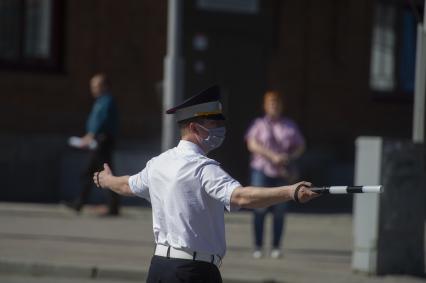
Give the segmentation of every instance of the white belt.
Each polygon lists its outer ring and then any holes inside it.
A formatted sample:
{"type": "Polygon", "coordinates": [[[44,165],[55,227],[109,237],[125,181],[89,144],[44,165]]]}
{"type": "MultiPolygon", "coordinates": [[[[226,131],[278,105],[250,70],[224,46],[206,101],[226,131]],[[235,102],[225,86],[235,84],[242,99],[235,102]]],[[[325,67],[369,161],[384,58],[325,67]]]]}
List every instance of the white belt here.
{"type": "Polygon", "coordinates": [[[158,244],[156,246],[154,254],[158,256],[160,256],[170,258],[188,259],[196,261],[202,261],[215,264],[218,268],[221,264],[221,257],[217,255],[208,254],[206,253],[202,253],[191,251],[187,249],[179,249],[172,247],[158,244]]]}

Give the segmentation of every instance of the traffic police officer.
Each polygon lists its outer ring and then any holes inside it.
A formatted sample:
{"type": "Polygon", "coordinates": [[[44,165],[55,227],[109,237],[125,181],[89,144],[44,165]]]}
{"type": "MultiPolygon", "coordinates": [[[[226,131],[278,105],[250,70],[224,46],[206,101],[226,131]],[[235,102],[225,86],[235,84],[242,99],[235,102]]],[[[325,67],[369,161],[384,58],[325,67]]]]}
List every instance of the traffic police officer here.
{"type": "Polygon", "coordinates": [[[226,251],[224,217],[224,208],[229,211],[245,208],[265,207],[291,200],[306,202],[317,195],[309,190],[310,183],[304,182],[293,185],[266,189],[253,187],[244,187],[223,170],[218,162],[207,157],[208,152],[220,146],[225,137],[225,127],[220,98],[220,90],[218,86],[213,86],[188,99],[181,104],[167,111],[167,114],[175,114],[181,133],[181,140],[177,146],[149,160],[142,171],[132,176],[114,176],[106,163],[103,171],[94,174],[93,178],[96,185],[102,188],[108,188],[122,195],[139,196],[151,202],[153,217],[153,229],[156,246],[152,259],[147,282],[222,282],[219,267],[226,251]]]}

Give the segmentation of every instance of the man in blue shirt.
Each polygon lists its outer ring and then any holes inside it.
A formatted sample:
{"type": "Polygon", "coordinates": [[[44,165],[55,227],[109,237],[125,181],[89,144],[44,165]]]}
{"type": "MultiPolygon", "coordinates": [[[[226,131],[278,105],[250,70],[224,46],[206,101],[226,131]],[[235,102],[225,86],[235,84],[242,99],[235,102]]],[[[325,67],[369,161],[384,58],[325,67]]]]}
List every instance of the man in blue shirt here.
{"type": "MultiPolygon", "coordinates": [[[[69,206],[78,212],[82,209],[83,205],[87,202],[92,186],[91,177],[93,173],[102,169],[104,163],[110,163],[112,160],[112,153],[114,148],[118,125],[118,114],[115,100],[110,92],[110,82],[108,78],[105,74],[97,74],[90,80],[90,89],[95,101],[86,123],[86,133],[81,139],[81,143],[80,147],[84,149],[92,149],[89,154],[91,154],[89,164],[83,175],[83,188],[78,198],[69,206]],[[95,143],[97,146],[93,148],[95,143]]],[[[110,194],[108,215],[119,215],[119,195],[111,191],[110,194]]]]}

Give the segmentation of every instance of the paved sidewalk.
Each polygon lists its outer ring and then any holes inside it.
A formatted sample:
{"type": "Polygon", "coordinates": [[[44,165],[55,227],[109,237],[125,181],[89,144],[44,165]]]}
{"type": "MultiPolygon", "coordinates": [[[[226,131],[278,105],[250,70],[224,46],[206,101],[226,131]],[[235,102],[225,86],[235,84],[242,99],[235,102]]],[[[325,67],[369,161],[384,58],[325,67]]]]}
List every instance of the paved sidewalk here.
{"type": "MultiPolygon", "coordinates": [[[[89,206],[79,217],[61,205],[51,205],[0,203],[0,274],[15,274],[77,278],[115,279],[144,282],[153,249],[153,242],[150,209],[136,208],[124,208],[122,218],[104,218],[96,216],[89,206]]],[[[251,258],[251,214],[246,212],[226,214],[227,230],[228,252],[221,268],[221,272],[225,282],[314,282],[319,283],[332,282],[384,282],[388,283],[401,282],[411,283],[424,282],[424,279],[405,276],[372,277],[361,274],[355,274],[351,270],[352,228],[352,215],[334,215],[290,214],[287,219],[287,229],[284,244],[284,258],[277,260],[266,258],[255,260],[251,258]]],[[[266,239],[270,238],[268,233],[266,239]]]]}

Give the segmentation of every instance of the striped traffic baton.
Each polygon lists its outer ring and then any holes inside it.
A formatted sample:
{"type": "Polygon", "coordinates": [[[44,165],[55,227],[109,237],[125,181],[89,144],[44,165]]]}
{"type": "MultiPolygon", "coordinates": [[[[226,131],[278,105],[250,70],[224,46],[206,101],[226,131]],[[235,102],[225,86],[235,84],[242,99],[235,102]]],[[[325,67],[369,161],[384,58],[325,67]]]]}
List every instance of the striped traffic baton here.
{"type": "Polygon", "coordinates": [[[308,189],[314,192],[321,194],[344,194],[365,193],[382,193],[383,191],[383,187],[382,185],[378,185],[376,186],[339,186],[317,187],[308,187],[308,189]]]}
{"type": "Polygon", "coordinates": [[[304,187],[316,193],[321,194],[343,194],[366,193],[382,193],[383,191],[383,186],[379,185],[375,186],[342,186],[310,187],[303,184],[301,184],[295,189],[293,199],[298,203],[300,203],[299,198],[299,190],[303,187],[304,187]]]}

